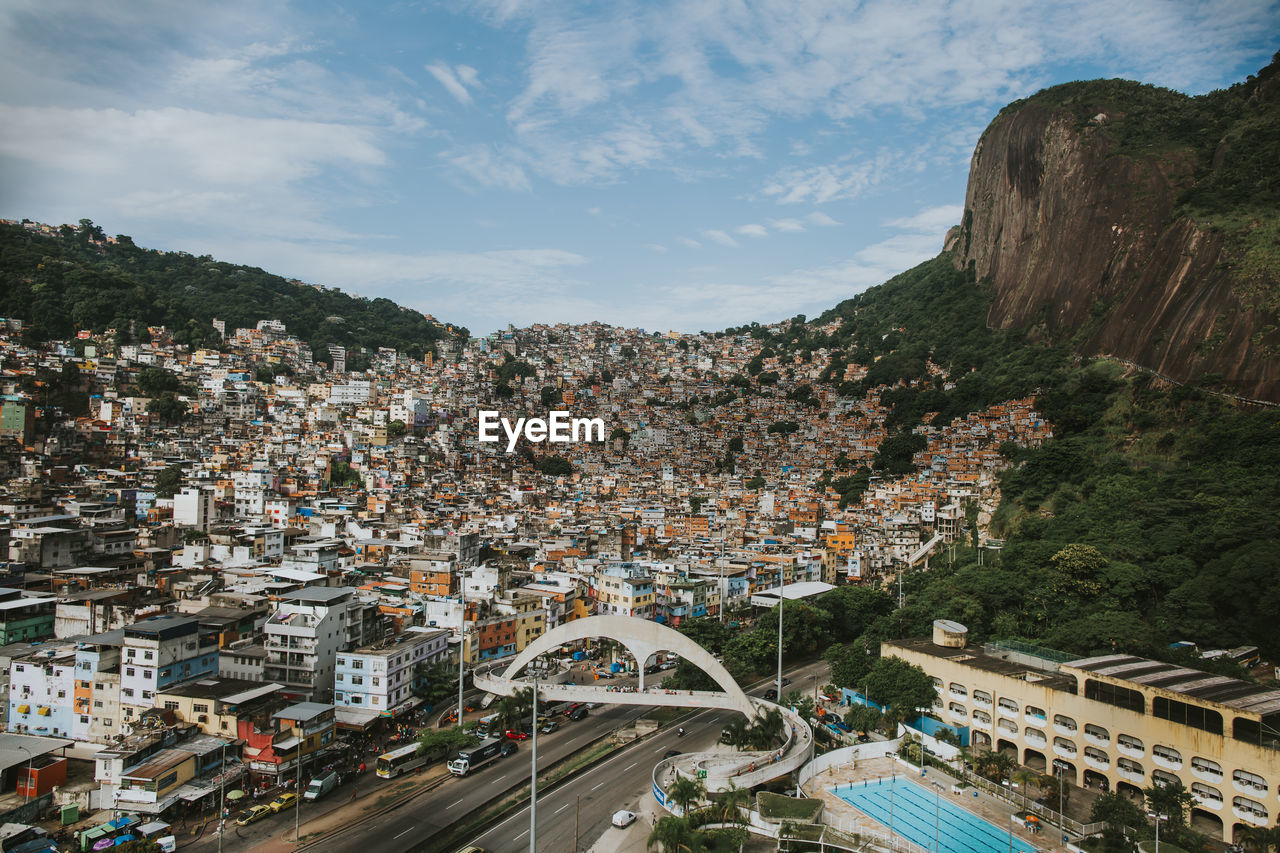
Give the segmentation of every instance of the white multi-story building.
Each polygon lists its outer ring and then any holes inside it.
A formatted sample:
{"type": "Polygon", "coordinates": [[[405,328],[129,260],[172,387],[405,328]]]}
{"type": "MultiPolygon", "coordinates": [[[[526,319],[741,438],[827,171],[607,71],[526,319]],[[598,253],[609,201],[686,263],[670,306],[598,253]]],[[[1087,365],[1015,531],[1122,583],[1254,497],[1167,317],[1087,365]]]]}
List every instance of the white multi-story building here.
{"type": "Polygon", "coordinates": [[[328,701],[333,694],[336,655],[380,638],[380,621],[376,605],[363,603],[357,596],[357,589],[346,587],[307,587],[284,595],[264,627],[267,653],[264,674],[266,680],[284,685],[286,698],[308,701],[328,701]]]}
{"type": "Polygon", "coordinates": [[[173,497],[173,518],[175,526],[194,528],[198,530],[207,530],[216,521],[217,515],[214,490],[210,487],[186,487],[173,497]]]}
{"type": "Polygon", "coordinates": [[[216,634],[201,634],[198,619],[189,616],[163,615],[138,622],[125,628],[120,677],[121,711],[125,721],[130,722],[154,706],[155,693],[159,690],[211,675],[216,676],[218,667],[218,642],[216,634]]]}
{"type": "Polygon", "coordinates": [[[418,703],[413,693],[416,666],[440,660],[447,656],[449,631],[442,629],[410,627],[401,636],[337,656],[334,693],[339,719],[384,716],[394,717],[415,707],[418,703]]]}

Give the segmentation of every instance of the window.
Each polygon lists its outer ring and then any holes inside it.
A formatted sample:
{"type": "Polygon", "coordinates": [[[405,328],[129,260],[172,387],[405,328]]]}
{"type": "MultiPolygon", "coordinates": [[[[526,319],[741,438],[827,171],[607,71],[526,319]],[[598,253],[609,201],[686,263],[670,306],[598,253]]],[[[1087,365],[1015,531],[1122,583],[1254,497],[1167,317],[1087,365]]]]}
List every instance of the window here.
{"type": "Polygon", "coordinates": [[[81,724],[89,724],[89,717],[85,715],[80,715],[79,720],[81,724]]]}
{"type": "Polygon", "coordinates": [[[1125,734],[1120,734],[1117,739],[1118,746],[1123,749],[1139,752],[1143,752],[1145,747],[1141,739],[1125,734]]]}
{"type": "Polygon", "coordinates": [[[165,701],[163,707],[168,710],[177,710],[179,707],[179,703],[176,701],[165,701]]]}
{"type": "Polygon", "coordinates": [[[1108,743],[1110,739],[1109,731],[1106,728],[1092,724],[1085,724],[1085,734],[1086,736],[1102,743],[1108,743]]]}
{"type": "Polygon", "coordinates": [[[123,688],[122,693],[125,697],[132,698],[135,694],[133,688],[123,688]]]}
{"type": "Polygon", "coordinates": [[[990,705],[992,701],[991,695],[984,691],[975,689],[972,694],[973,699],[975,703],[986,705],[990,705]]]}
{"type": "Polygon", "coordinates": [[[373,686],[379,686],[380,684],[380,679],[377,675],[372,678],[372,682],[373,686]]]}
{"type": "Polygon", "coordinates": [[[1085,690],[1085,697],[1139,713],[1145,713],[1145,701],[1143,695],[1138,691],[1093,679],[1086,679],[1085,690]]]}
{"type": "Polygon", "coordinates": [[[1217,788],[1197,782],[1191,784],[1191,791],[1193,795],[1205,800],[1218,803],[1222,802],[1223,798],[1222,794],[1217,788]]]}
{"type": "Polygon", "coordinates": [[[1076,722],[1073,718],[1059,714],[1055,714],[1054,719],[1054,725],[1062,729],[1074,732],[1077,728],[1076,722]]]}
{"type": "Polygon", "coordinates": [[[352,667],[355,669],[363,669],[363,660],[359,659],[352,659],[352,667]]]}
{"type": "Polygon", "coordinates": [[[355,685],[360,685],[364,682],[362,676],[352,676],[351,682],[355,685]]]}
{"type": "Polygon", "coordinates": [[[1263,777],[1253,773],[1241,770],[1236,770],[1233,774],[1233,781],[1237,787],[1241,788],[1250,789],[1260,794],[1266,794],[1267,790],[1267,785],[1266,781],[1263,777]]]}
{"type": "Polygon", "coordinates": [[[1223,719],[1220,713],[1195,705],[1157,696],[1152,701],[1152,715],[1164,719],[1219,735],[1223,734],[1223,719]]]}
{"type": "Polygon", "coordinates": [[[135,669],[132,667],[126,667],[126,677],[135,677],[135,669]]]}
{"type": "Polygon", "coordinates": [[[206,713],[208,710],[208,704],[197,703],[193,705],[193,711],[197,713],[206,713]]]}
{"type": "Polygon", "coordinates": [[[1046,714],[1043,709],[1033,706],[1025,706],[1025,714],[1030,717],[1036,718],[1040,720],[1046,720],[1046,714]]]}
{"type": "Polygon", "coordinates": [[[144,653],[144,658],[149,661],[153,659],[154,654],[152,650],[146,650],[144,653]]]}
{"type": "Polygon", "coordinates": [[[1221,765],[1214,761],[1201,757],[1197,756],[1192,758],[1191,762],[1192,770],[1202,775],[1217,779],[1223,778],[1223,771],[1221,765]]]}

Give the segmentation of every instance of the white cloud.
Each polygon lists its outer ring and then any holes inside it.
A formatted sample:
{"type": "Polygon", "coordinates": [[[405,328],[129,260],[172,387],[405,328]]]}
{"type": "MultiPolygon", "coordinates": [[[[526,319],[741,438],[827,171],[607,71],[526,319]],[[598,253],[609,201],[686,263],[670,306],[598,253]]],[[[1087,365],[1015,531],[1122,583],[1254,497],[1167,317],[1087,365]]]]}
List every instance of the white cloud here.
{"type": "Polygon", "coordinates": [[[723,230],[717,229],[710,229],[702,232],[703,236],[712,241],[726,247],[738,247],[739,243],[731,236],[723,230]]]}
{"type": "Polygon", "coordinates": [[[762,238],[768,235],[767,229],[763,225],[753,223],[740,226],[736,229],[737,233],[746,236],[758,238],[762,238]]]}
{"type": "Polygon", "coordinates": [[[476,69],[463,65],[452,68],[446,63],[438,61],[424,67],[456,101],[466,106],[473,104],[473,99],[468,87],[478,85],[476,69]]]}
{"type": "Polygon", "coordinates": [[[960,204],[938,206],[926,209],[910,217],[895,219],[888,222],[889,226],[905,230],[929,233],[942,233],[951,226],[959,224],[964,212],[964,206],[960,204]]]}
{"type": "Polygon", "coordinates": [[[841,223],[822,211],[814,211],[806,217],[807,221],[815,225],[828,227],[841,225],[841,223]]]}
{"type": "Polygon", "coordinates": [[[677,237],[677,241],[687,248],[698,249],[703,246],[700,242],[688,237],[680,236],[682,237],[677,237]]]}
{"type": "Polygon", "coordinates": [[[788,233],[802,232],[806,230],[804,223],[797,219],[791,218],[784,218],[770,220],[770,226],[779,232],[788,233]]]}
{"type": "Polygon", "coordinates": [[[664,254],[668,253],[667,247],[661,244],[652,243],[650,244],[646,244],[646,248],[655,253],[660,254],[664,254]]]}
{"type": "Polygon", "coordinates": [[[443,152],[439,155],[460,173],[465,175],[473,181],[485,187],[518,191],[529,191],[532,185],[522,167],[510,157],[500,153],[496,153],[486,145],[478,145],[463,149],[454,149],[443,152]]]}

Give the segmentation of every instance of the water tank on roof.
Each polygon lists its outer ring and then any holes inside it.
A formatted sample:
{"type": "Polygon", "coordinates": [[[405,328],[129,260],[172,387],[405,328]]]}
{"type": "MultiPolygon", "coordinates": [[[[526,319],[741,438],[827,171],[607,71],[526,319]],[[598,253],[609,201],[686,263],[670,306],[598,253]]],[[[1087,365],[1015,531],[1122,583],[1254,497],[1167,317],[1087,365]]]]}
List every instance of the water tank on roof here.
{"type": "Polygon", "coordinates": [[[948,648],[964,648],[967,643],[967,637],[968,629],[959,623],[949,620],[938,619],[933,622],[933,644],[948,648]]]}

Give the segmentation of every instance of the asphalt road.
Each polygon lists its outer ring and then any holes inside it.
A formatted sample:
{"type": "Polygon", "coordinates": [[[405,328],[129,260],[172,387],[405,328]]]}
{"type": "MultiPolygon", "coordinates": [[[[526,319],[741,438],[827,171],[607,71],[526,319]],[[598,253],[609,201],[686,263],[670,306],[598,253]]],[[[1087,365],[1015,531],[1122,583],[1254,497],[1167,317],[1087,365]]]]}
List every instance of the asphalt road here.
{"type": "MultiPolygon", "coordinates": [[[[419,844],[461,817],[482,801],[528,778],[531,758],[529,744],[526,740],[515,755],[499,759],[461,778],[449,779],[441,786],[384,815],[333,834],[321,840],[324,853],[367,853],[371,848],[381,853],[399,853],[419,844]]],[[[550,735],[539,735],[539,764],[547,767],[554,761],[578,751],[609,730],[624,727],[651,709],[643,707],[605,706],[594,710],[583,721],[562,723],[561,729],[550,735]]]]}
{"type": "MultiPolygon", "coordinates": [[[[618,810],[640,811],[639,804],[644,797],[652,798],[652,769],[668,749],[690,752],[712,750],[725,724],[736,714],[731,711],[709,710],[699,713],[683,723],[686,733],[682,739],[672,730],[666,730],[645,742],[623,750],[538,798],[537,850],[561,853],[585,849],[606,833],[612,832],[611,817],[618,810]]],[[[529,849],[530,815],[526,806],[468,842],[494,853],[515,853],[529,849]]],[[[817,661],[783,673],[792,681],[783,691],[795,689],[812,692],[814,684],[829,673],[825,662],[817,661]]],[[[747,691],[759,697],[774,684],[761,682],[747,691]]]]}

